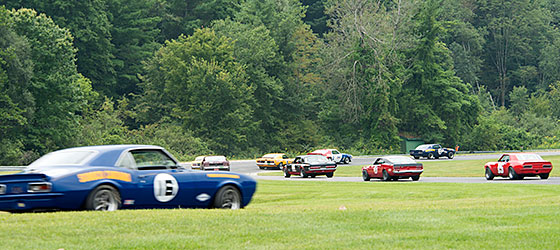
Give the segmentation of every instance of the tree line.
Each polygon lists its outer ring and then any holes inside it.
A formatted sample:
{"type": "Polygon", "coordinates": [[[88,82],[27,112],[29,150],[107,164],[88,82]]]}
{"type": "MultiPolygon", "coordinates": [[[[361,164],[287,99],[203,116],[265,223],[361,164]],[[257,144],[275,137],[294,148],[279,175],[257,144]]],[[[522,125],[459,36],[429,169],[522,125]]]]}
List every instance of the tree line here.
{"type": "Polygon", "coordinates": [[[42,154],[61,148],[84,145],[135,143],[162,145],[184,160],[203,154],[224,154],[229,156],[250,157],[272,151],[298,153],[321,147],[336,147],[358,154],[398,152],[401,137],[413,137],[450,146],[459,145],[462,150],[491,150],[541,148],[558,148],[560,144],[560,4],[553,0],[282,0],[193,0],[139,0],[135,1],[111,0],[78,1],[54,0],[0,0],[0,164],[26,164],[42,154]]]}

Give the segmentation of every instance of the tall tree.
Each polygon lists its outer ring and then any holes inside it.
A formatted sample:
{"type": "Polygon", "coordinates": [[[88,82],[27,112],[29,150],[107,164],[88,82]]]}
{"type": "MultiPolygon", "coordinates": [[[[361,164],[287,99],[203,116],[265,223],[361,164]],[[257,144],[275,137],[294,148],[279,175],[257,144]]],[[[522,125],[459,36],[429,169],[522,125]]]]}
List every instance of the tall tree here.
{"type": "Polygon", "coordinates": [[[69,0],[13,0],[15,1],[0,0],[0,5],[4,5],[8,8],[31,8],[52,18],[56,24],[66,29],[70,30],[74,38],[74,43],[77,50],[77,61],[78,71],[91,80],[95,90],[102,92],[107,95],[112,96],[116,83],[113,52],[114,46],[111,41],[111,24],[108,17],[107,0],[93,0],[89,1],[69,0]]]}
{"type": "Polygon", "coordinates": [[[467,129],[475,125],[479,110],[478,99],[469,92],[469,85],[462,82],[454,73],[452,59],[449,51],[439,39],[442,30],[441,23],[436,20],[442,2],[435,0],[430,0],[423,3],[423,7],[416,17],[417,22],[416,31],[419,37],[418,45],[411,50],[411,56],[414,60],[411,70],[412,76],[403,87],[402,95],[401,109],[399,116],[403,123],[401,128],[405,131],[417,133],[429,141],[443,141],[449,144],[455,144],[467,129]]]}
{"type": "Polygon", "coordinates": [[[539,78],[535,70],[538,65],[538,59],[544,46],[550,39],[549,25],[551,20],[550,12],[543,10],[537,1],[523,0],[504,1],[500,0],[479,0],[479,7],[476,12],[478,20],[474,26],[483,28],[487,30],[485,50],[485,62],[483,81],[487,83],[490,90],[497,94],[501,106],[506,106],[507,94],[515,85],[531,85],[530,89],[534,90],[539,78]]]}
{"type": "Polygon", "coordinates": [[[114,60],[113,60],[117,83],[110,91],[111,96],[121,96],[130,93],[138,94],[141,89],[137,86],[140,81],[139,76],[144,73],[143,68],[142,61],[150,57],[161,45],[157,42],[160,32],[158,26],[162,19],[159,15],[164,14],[157,11],[160,6],[160,0],[138,0],[134,1],[114,0],[109,0],[108,5],[109,15],[112,26],[111,30],[112,42],[114,46],[114,60]]]}
{"type": "Polygon", "coordinates": [[[403,56],[403,52],[412,45],[410,25],[415,11],[416,1],[391,1],[347,0],[345,1],[330,1],[327,7],[327,14],[332,18],[329,22],[332,31],[325,36],[327,44],[323,52],[325,56],[324,73],[328,79],[327,100],[337,100],[333,104],[325,105],[321,116],[328,128],[330,134],[339,135],[338,141],[350,137],[349,144],[356,141],[362,141],[366,148],[385,147],[398,147],[398,133],[399,119],[395,116],[398,112],[398,102],[397,98],[402,85],[406,79],[406,61],[403,56]]]}
{"type": "Polygon", "coordinates": [[[24,83],[17,83],[27,87],[34,105],[25,111],[33,115],[27,121],[27,125],[22,133],[26,135],[24,143],[26,149],[34,149],[42,153],[51,150],[72,145],[80,112],[84,109],[93,94],[89,81],[77,72],[76,61],[76,50],[72,44],[72,37],[69,31],[58,26],[44,14],[40,14],[30,9],[11,10],[10,17],[15,34],[24,38],[29,45],[29,58],[33,61],[32,72],[24,83]]]}
{"type": "Polygon", "coordinates": [[[157,116],[142,116],[153,122],[157,122],[163,119],[172,119],[180,121],[186,131],[191,131],[198,137],[208,141],[209,147],[219,153],[231,155],[247,148],[248,138],[255,129],[255,125],[251,118],[253,102],[252,94],[253,90],[248,84],[247,77],[243,65],[235,61],[233,42],[227,37],[219,36],[210,28],[196,30],[192,36],[181,36],[176,40],[169,41],[147,64],[147,72],[143,87],[145,92],[140,109],[144,114],[150,114],[157,113],[157,116]],[[158,106],[152,106],[152,100],[159,98],[158,106]]]}

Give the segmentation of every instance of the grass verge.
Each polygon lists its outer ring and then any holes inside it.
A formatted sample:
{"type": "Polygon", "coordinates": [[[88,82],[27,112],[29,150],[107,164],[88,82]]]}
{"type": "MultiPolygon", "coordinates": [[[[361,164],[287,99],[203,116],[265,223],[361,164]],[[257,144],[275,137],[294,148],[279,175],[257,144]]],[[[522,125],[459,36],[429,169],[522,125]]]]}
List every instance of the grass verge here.
{"type": "Polygon", "coordinates": [[[475,249],[479,248],[530,249],[556,249],[560,244],[560,186],[550,185],[415,183],[355,183],[259,181],[257,193],[252,203],[245,209],[236,211],[176,209],[172,210],[136,210],[109,212],[67,212],[24,214],[14,214],[0,213],[0,246],[4,249],[205,249],[211,248],[244,249],[337,249],[372,248],[475,249]]]}
{"type": "MultiPolygon", "coordinates": [[[[438,160],[422,161],[424,168],[423,177],[484,177],[484,164],[491,161],[497,161],[497,159],[493,160],[483,159],[481,160],[438,160]]],[[[354,166],[339,165],[335,173],[335,177],[357,177],[361,176],[361,170],[364,165],[354,166]]],[[[543,159],[551,161],[554,168],[559,167],[560,169],[560,155],[554,156],[544,156],[543,159]]],[[[272,171],[270,172],[259,173],[259,175],[268,176],[280,176],[283,174],[279,171],[272,171]]],[[[560,171],[552,169],[551,176],[560,176],[560,171]]]]}

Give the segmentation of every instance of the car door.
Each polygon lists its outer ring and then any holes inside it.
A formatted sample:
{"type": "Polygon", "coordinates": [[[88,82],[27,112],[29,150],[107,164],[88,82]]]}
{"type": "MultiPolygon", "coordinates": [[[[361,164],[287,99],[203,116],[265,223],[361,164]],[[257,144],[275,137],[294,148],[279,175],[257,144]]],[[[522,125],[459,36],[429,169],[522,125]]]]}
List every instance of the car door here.
{"type": "Polygon", "coordinates": [[[441,145],[437,144],[433,146],[433,150],[434,148],[437,153],[437,155],[438,157],[443,155],[444,151],[444,150],[441,145]]]}
{"type": "Polygon", "coordinates": [[[339,151],[335,150],[332,150],[332,155],[333,161],[338,162],[336,163],[342,162],[342,155],[339,151]]]}
{"type": "Polygon", "coordinates": [[[386,161],[382,158],[379,158],[374,162],[373,167],[373,172],[372,176],[375,177],[379,178],[382,177],[382,166],[385,162],[386,161]]]}
{"type": "Polygon", "coordinates": [[[507,175],[507,170],[510,165],[510,156],[506,154],[499,159],[497,164],[496,165],[496,171],[498,175],[507,175]]]}
{"type": "Polygon", "coordinates": [[[153,207],[175,207],[187,204],[192,198],[192,188],[187,185],[191,180],[190,171],[186,171],[178,167],[178,163],[165,152],[157,149],[141,149],[137,150],[132,150],[126,153],[123,159],[120,163],[122,165],[128,165],[135,170],[133,172],[137,181],[137,188],[133,195],[134,203],[136,207],[152,208],[153,207]]]}

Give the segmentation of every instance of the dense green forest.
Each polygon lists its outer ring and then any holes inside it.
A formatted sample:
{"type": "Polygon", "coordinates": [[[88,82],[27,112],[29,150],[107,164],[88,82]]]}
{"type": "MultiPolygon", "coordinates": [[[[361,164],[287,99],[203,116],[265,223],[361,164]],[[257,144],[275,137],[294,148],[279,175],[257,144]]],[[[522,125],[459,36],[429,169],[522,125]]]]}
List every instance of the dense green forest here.
{"type": "Polygon", "coordinates": [[[560,147],[560,3],[556,0],[165,0],[90,0],[0,0],[0,164],[27,164],[42,154],[61,148],[83,145],[140,143],[162,145],[184,161],[200,154],[224,154],[237,157],[252,157],[270,151],[298,153],[321,147],[337,147],[355,154],[398,152],[401,138],[412,137],[449,146],[460,145],[461,150],[492,150],[560,147]]]}

